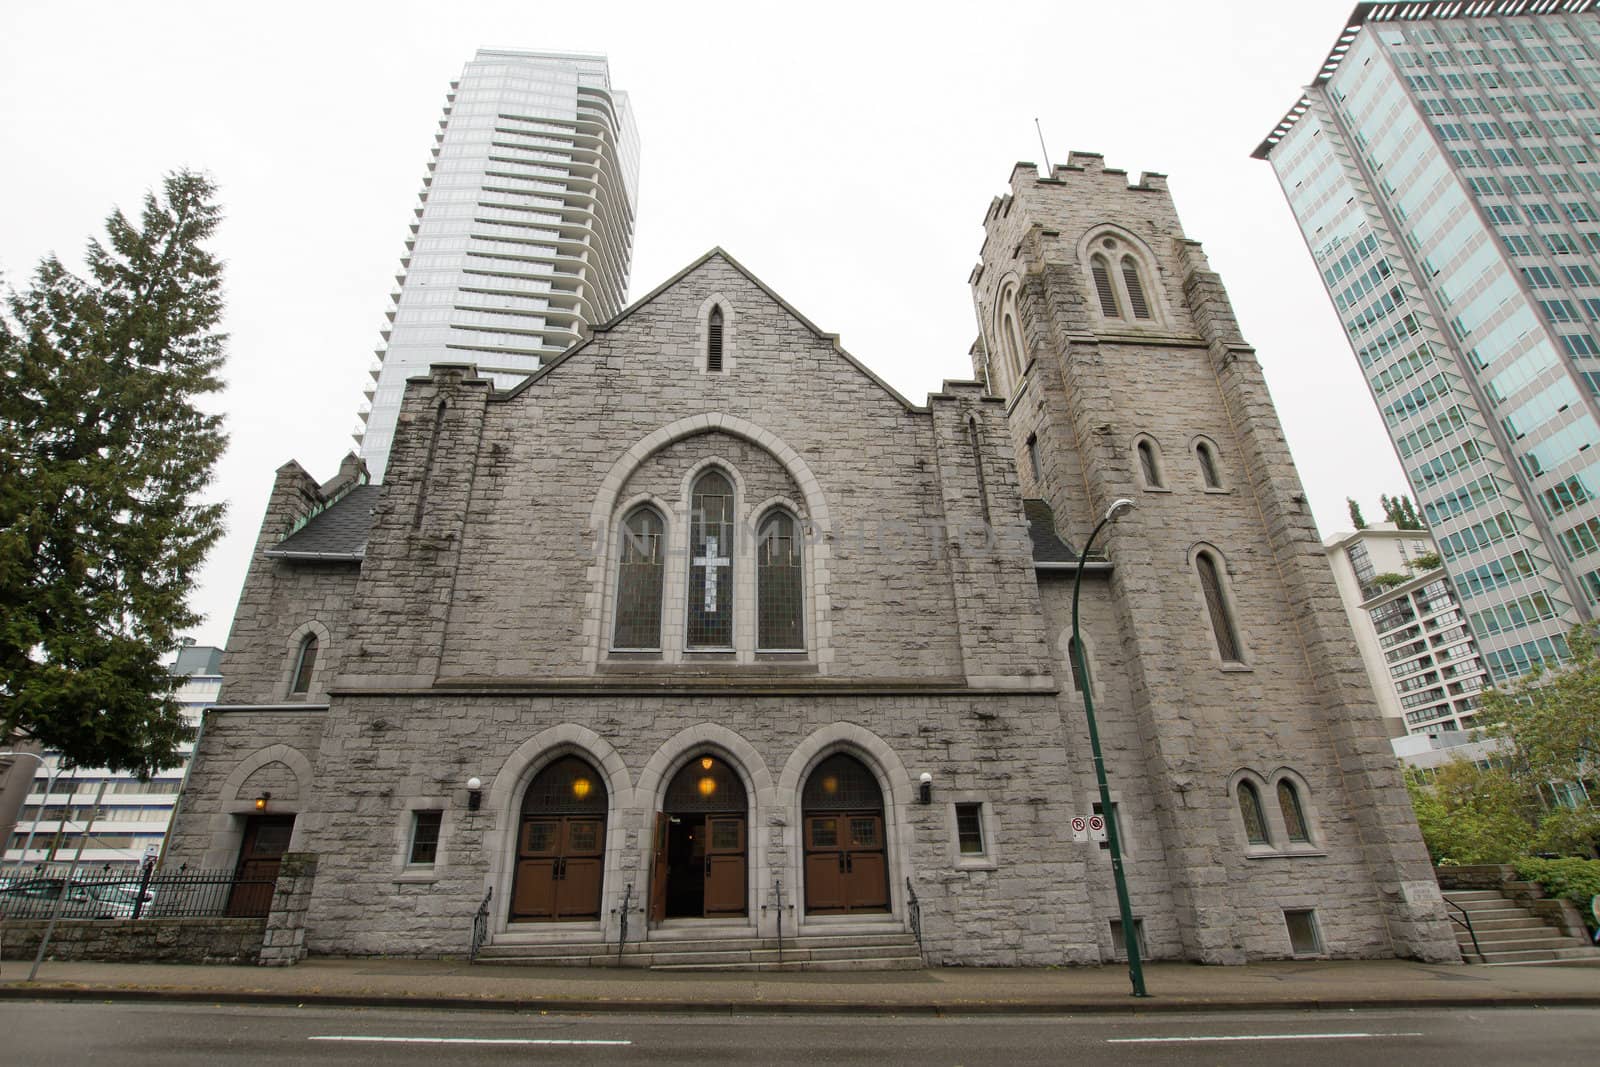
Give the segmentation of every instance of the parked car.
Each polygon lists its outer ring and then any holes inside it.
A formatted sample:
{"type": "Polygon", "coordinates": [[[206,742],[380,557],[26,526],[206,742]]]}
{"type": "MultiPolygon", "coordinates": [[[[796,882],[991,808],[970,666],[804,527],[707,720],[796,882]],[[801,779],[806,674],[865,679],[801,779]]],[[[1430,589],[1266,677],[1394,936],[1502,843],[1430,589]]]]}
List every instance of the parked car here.
{"type": "MultiPolygon", "coordinates": [[[[74,881],[67,889],[66,899],[62,903],[59,915],[63,918],[119,919],[132,917],[138,888],[115,885],[101,885],[74,881]]],[[[27,878],[0,890],[0,916],[12,918],[47,918],[54,914],[65,883],[61,877],[27,878]]]]}

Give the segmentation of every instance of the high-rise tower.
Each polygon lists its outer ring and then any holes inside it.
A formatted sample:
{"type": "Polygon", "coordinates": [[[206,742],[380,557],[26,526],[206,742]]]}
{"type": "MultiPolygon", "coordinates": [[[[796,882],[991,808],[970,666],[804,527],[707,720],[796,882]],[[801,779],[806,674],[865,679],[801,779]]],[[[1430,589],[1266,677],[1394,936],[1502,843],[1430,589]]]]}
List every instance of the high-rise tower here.
{"type": "Polygon", "coordinates": [[[627,95],[611,88],[606,58],[597,55],[480,50],[450,88],[412,229],[368,397],[371,405],[357,438],[374,480],[382,480],[407,378],[425,373],[434,362],[471,362],[499,386],[511,386],[580,339],[583,329],[613,317],[625,304],[637,199],[638,137],[627,95]]]}
{"type": "MultiPolygon", "coordinates": [[[[1309,88],[1254,154],[1271,162],[1351,342],[1494,681],[1502,684],[1541,662],[1559,662],[1569,655],[1563,634],[1600,604],[1600,382],[1600,25],[1595,0],[1492,0],[1470,3],[1359,3],[1309,88]]],[[[1459,696],[1478,683],[1433,672],[1421,698],[1459,696]]]]}

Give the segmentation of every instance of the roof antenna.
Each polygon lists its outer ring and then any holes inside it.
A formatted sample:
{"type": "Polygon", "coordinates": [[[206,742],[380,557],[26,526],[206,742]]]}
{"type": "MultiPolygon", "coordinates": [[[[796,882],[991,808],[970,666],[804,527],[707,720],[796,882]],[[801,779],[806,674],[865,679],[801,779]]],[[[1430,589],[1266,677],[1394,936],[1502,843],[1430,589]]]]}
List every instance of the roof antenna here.
{"type": "Polygon", "coordinates": [[[1035,123],[1046,165],[1047,177],[1053,177],[1053,168],[1051,165],[1047,149],[1038,118],[1036,116],[1035,123]]]}

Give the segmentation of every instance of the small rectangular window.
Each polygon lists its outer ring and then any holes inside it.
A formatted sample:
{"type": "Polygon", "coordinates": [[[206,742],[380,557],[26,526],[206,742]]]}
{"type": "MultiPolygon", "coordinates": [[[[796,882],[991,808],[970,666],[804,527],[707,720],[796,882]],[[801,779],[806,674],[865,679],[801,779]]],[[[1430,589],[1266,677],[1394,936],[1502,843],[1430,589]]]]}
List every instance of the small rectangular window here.
{"type": "MultiPolygon", "coordinates": [[[[1109,922],[1114,952],[1117,958],[1124,960],[1127,956],[1127,946],[1122,924],[1120,919],[1113,919],[1109,922]]],[[[1141,959],[1148,959],[1148,951],[1144,935],[1142,919],[1135,917],[1134,922],[1134,928],[1141,959]]]]}
{"type": "Polygon", "coordinates": [[[437,810],[414,811],[408,864],[431,865],[435,863],[442,819],[442,812],[437,810]]]}
{"type": "Polygon", "coordinates": [[[982,803],[959,803],[955,805],[958,846],[958,851],[963,856],[973,856],[982,855],[986,853],[982,824],[982,803]]]}
{"type": "Polygon", "coordinates": [[[1314,955],[1323,953],[1313,909],[1291,910],[1286,908],[1283,913],[1289,935],[1292,953],[1296,955],[1314,955]]]}

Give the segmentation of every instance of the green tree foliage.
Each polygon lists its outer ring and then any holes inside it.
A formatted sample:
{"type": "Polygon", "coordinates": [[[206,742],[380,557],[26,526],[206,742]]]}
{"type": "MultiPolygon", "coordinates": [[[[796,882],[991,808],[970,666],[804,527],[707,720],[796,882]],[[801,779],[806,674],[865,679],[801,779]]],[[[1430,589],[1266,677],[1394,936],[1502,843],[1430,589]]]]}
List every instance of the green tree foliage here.
{"type": "Polygon", "coordinates": [[[1437,569],[1442,565],[1441,556],[1436,552],[1429,552],[1417,556],[1410,561],[1410,566],[1414,572],[1425,572],[1437,569]]]}
{"type": "Polygon", "coordinates": [[[1486,726],[1490,735],[1507,739],[1516,749],[1512,766],[1531,789],[1554,782],[1594,778],[1600,769],[1600,624],[1590,623],[1573,628],[1567,639],[1572,655],[1571,663],[1553,669],[1541,667],[1504,689],[1486,691],[1478,721],[1486,726]]]}
{"type": "Polygon", "coordinates": [[[1528,854],[1535,830],[1529,796],[1504,768],[1483,768],[1464,760],[1454,760],[1436,769],[1429,777],[1413,767],[1406,772],[1406,783],[1423,837],[1435,864],[1509,863],[1528,854]]]}
{"type": "Polygon", "coordinates": [[[1356,530],[1361,530],[1366,528],[1367,524],[1362,515],[1359,503],[1353,498],[1347,497],[1347,505],[1351,522],[1356,530]]]}
{"type": "Polygon", "coordinates": [[[1424,526],[1407,494],[1392,498],[1386,495],[1380,495],[1380,504],[1384,512],[1386,521],[1393,523],[1400,530],[1423,530],[1424,526]]]}
{"type": "Polygon", "coordinates": [[[40,263],[27,289],[7,292],[0,318],[0,675],[0,737],[20,734],[61,751],[73,763],[146,773],[178,763],[177,747],[188,733],[162,661],[177,647],[179,632],[200,620],[185,603],[195,570],[222,531],[222,505],[195,503],[225,445],[219,418],[196,409],[195,400],[219,389],[225,337],[216,329],[222,310],[222,264],[201,246],[221,218],[210,181],[182,171],[164,179],[161,195],[147,194],[137,226],[117,210],[107,220],[107,242],[90,241],[87,278],[73,275],[52,255],[40,263]]]}

